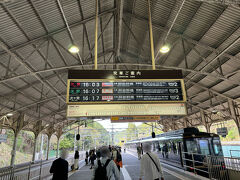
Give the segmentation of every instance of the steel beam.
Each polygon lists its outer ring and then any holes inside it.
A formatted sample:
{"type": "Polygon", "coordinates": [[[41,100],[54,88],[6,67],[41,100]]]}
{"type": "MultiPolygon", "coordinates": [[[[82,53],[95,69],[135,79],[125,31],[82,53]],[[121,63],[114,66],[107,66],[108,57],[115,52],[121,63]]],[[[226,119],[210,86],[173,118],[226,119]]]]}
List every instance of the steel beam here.
{"type": "Polygon", "coordinates": [[[235,122],[237,126],[239,134],[240,136],[240,118],[237,116],[234,102],[232,100],[228,100],[228,103],[231,115],[232,115],[233,119],[235,122]]]}
{"type": "Polygon", "coordinates": [[[216,4],[229,5],[236,5],[238,8],[240,5],[240,4],[239,0],[194,0],[197,1],[209,3],[215,4],[216,2],[216,4]]]}
{"type": "MultiPolygon", "coordinates": [[[[59,8],[64,22],[66,27],[67,27],[67,30],[72,43],[73,44],[75,45],[76,44],[72,33],[69,25],[67,20],[62,6],[60,0],[57,0],[57,3],[59,8]]],[[[83,62],[80,54],[78,51],[77,55],[79,59],[79,61],[83,66],[83,62]]]]}
{"type": "MultiPolygon", "coordinates": [[[[49,32],[48,34],[38,37],[34,39],[29,40],[26,42],[16,46],[10,48],[10,51],[14,51],[20,48],[39,41],[43,39],[48,39],[48,38],[53,36],[54,35],[62,32],[68,29],[66,28],[68,27],[63,27],[65,28],[62,28],[52,32],[49,32]]],[[[68,26],[71,28],[73,28],[86,23],[90,21],[94,20],[95,16],[92,16],[77,22],[70,25],[68,26]]],[[[100,16],[98,17],[103,17],[107,15],[111,14],[116,11],[116,8],[115,8],[108,10],[104,11],[98,15],[100,16]]],[[[0,51],[0,55],[4,54],[7,52],[3,51],[1,53],[0,51]]]]}
{"type": "MultiPolygon", "coordinates": [[[[157,52],[156,56],[155,57],[156,60],[158,56],[160,51],[159,50],[159,46],[161,47],[161,45],[166,43],[168,37],[173,27],[178,16],[179,15],[182,8],[185,2],[185,0],[182,0],[182,2],[173,20],[170,26],[170,27],[166,33],[166,35],[164,39],[163,40],[162,42],[161,39],[160,39],[158,43],[159,45],[158,45],[156,50],[157,52]]],[[[172,12],[173,14],[173,11],[172,12]]]]}
{"type": "MultiPolygon", "coordinates": [[[[66,70],[72,68],[80,68],[82,65],[77,64],[77,65],[64,66],[60,67],[47,69],[38,71],[30,71],[27,73],[19,75],[5,79],[0,80],[0,83],[15,79],[22,78],[23,78],[30,75],[35,76],[41,73],[48,72],[63,70],[66,70]]],[[[110,50],[106,50],[105,53],[99,53],[98,57],[100,57],[105,56],[105,55],[113,52],[113,49],[108,49],[110,50]]],[[[92,67],[92,65],[90,64],[88,65],[84,64],[83,67],[92,67]]],[[[89,58],[88,57],[87,62],[92,61],[93,58],[89,58]]],[[[20,63],[22,59],[18,59],[16,55],[16,57],[20,63]]],[[[9,50],[8,52],[12,54],[9,50]]],[[[0,45],[1,47],[1,43],[0,41],[0,45]]],[[[106,64],[102,64],[100,65],[104,65],[106,64]]],[[[65,100],[64,101],[65,103],[65,100]]]]}
{"type": "MultiPolygon", "coordinates": [[[[86,26],[86,23],[83,23],[83,32],[84,30],[83,35],[83,43],[84,41],[84,33],[85,33],[87,41],[89,52],[91,52],[91,46],[90,43],[88,34],[86,26]]],[[[82,8],[81,4],[81,0],[78,0],[79,9],[82,20],[84,20],[84,17],[82,8]]],[[[100,12],[98,16],[101,18],[103,17],[99,15],[101,14],[100,12]]],[[[93,57],[93,54],[91,53],[91,57],[93,57]]],[[[84,54],[84,50],[83,48],[83,52],[84,54]]],[[[84,43],[83,46],[84,48],[84,43]]],[[[84,56],[83,57],[84,59],[84,56]]]]}
{"type": "Polygon", "coordinates": [[[237,103],[240,103],[240,100],[238,99],[234,99],[226,95],[220,93],[210,88],[206,87],[203,85],[199,83],[195,82],[192,80],[188,78],[183,78],[186,80],[187,80],[188,83],[194,84],[194,85],[207,91],[209,91],[219,96],[227,99],[232,100],[237,103]]]}
{"type": "MultiPolygon", "coordinates": [[[[186,35],[182,35],[182,34],[176,31],[172,30],[170,34],[177,37],[182,37],[189,42],[190,42],[195,45],[196,45],[205,49],[213,52],[218,53],[218,50],[204,43],[198,41],[191,38],[186,35]]],[[[137,15],[131,12],[125,11],[124,12],[125,14],[138,20],[143,21],[147,23],[148,21],[148,19],[142,16],[137,15]]],[[[234,59],[239,61],[240,59],[240,58],[234,56],[226,52],[225,52],[221,55],[230,59],[234,59]]],[[[161,25],[155,22],[152,22],[153,26],[156,28],[160,29],[160,30],[165,32],[167,31],[164,26],[161,25]]]]}
{"type": "MultiPolygon", "coordinates": [[[[61,97],[65,95],[57,95],[57,96],[51,97],[49,99],[49,97],[45,99],[39,101],[39,100],[30,104],[26,105],[23,106],[14,110],[9,111],[8,113],[14,113],[30,107],[35,105],[41,103],[52,100],[60,97],[59,96],[61,96],[61,97]]],[[[6,116],[6,114],[2,114],[2,116],[6,116]]]]}
{"type": "Polygon", "coordinates": [[[123,10],[124,0],[119,0],[115,3],[117,3],[117,30],[116,34],[117,32],[116,51],[116,57],[119,57],[120,53],[121,38],[122,30],[122,24],[123,14],[123,10]]]}

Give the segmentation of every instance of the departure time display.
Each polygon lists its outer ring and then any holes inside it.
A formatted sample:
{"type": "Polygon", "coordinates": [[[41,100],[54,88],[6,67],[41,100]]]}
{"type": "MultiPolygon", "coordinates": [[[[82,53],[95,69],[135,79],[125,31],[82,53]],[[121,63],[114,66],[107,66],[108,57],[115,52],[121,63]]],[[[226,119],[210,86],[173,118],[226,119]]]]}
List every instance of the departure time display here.
{"type": "Polygon", "coordinates": [[[183,79],[171,80],[173,79],[167,80],[160,79],[148,80],[134,80],[132,79],[127,81],[118,79],[113,82],[107,79],[101,80],[86,80],[68,79],[68,93],[67,102],[70,103],[95,103],[93,102],[100,103],[109,102],[113,103],[134,102],[185,102],[185,95],[183,90],[183,79]]]}

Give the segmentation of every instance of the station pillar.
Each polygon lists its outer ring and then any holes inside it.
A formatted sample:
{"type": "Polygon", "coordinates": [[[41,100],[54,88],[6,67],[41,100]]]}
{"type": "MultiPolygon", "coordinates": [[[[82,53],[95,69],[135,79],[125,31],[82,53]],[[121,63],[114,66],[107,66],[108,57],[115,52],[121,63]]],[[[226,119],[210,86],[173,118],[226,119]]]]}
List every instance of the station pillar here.
{"type": "Polygon", "coordinates": [[[34,147],[32,161],[34,162],[35,161],[36,153],[37,142],[38,134],[35,134],[34,143],[34,147]]]}
{"type": "Polygon", "coordinates": [[[210,133],[210,130],[211,124],[208,122],[203,110],[200,111],[202,124],[205,126],[207,133],[210,133]]]}
{"type": "Polygon", "coordinates": [[[49,154],[50,144],[51,135],[47,135],[48,137],[47,151],[47,156],[46,160],[50,159],[49,158],[49,154]]]}
{"type": "Polygon", "coordinates": [[[37,139],[39,135],[44,128],[42,125],[42,121],[37,121],[35,125],[34,126],[33,132],[35,136],[34,141],[34,147],[32,160],[34,163],[36,156],[36,151],[37,143],[37,139]]]}
{"type": "Polygon", "coordinates": [[[28,123],[24,121],[24,114],[22,113],[15,119],[14,120],[12,126],[12,128],[14,132],[14,139],[13,146],[11,154],[11,161],[10,165],[13,166],[15,162],[16,152],[17,142],[17,138],[19,133],[27,124],[28,123]]]}
{"type": "Polygon", "coordinates": [[[187,128],[188,126],[188,119],[185,117],[183,120],[183,124],[184,128],[187,128]]]}
{"type": "Polygon", "coordinates": [[[13,146],[11,154],[11,161],[10,165],[13,166],[15,161],[16,151],[17,142],[18,132],[14,132],[14,139],[13,146]]]}
{"type": "Polygon", "coordinates": [[[231,100],[228,100],[228,103],[230,111],[232,117],[235,122],[238,129],[239,134],[240,136],[240,118],[237,114],[236,104],[231,100]]]}
{"type": "Polygon", "coordinates": [[[56,132],[57,140],[57,149],[56,156],[58,159],[59,155],[59,151],[60,139],[63,133],[62,129],[58,129],[56,132]]]}
{"type": "Polygon", "coordinates": [[[58,158],[59,154],[59,148],[60,138],[57,138],[57,145],[56,158],[58,158]]]}

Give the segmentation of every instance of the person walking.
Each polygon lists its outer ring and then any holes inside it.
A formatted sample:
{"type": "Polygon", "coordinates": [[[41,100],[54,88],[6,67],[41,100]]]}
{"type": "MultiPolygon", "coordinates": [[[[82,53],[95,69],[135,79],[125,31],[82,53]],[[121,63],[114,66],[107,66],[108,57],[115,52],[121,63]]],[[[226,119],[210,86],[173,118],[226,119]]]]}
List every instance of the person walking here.
{"type": "Polygon", "coordinates": [[[76,150],[75,152],[74,159],[74,170],[77,170],[79,167],[79,151],[76,150]]]}
{"type": "Polygon", "coordinates": [[[106,146],[105,146],[100,149],[101,158],[98,162],[95,168],[94,169],[92,180],[120,180],[120,173],[116,165],[113,160],[109,159],[111,158],[111,154],[109,148],[106,146]]]}
{"type": "Polygon", "coordinates": [[[101,156],[100,149],[99,147],[96,152],[97,161],[98,160],[99,160],[101,156]]]}
{"type": "Polygon", "coordinates": [[[86,165],[88,165],[88,160],[89,154],[87,150],[86,152],[85,161],[86,165]]]}
{"type": "Polygon", "coordinates": [[[67,161],[64,159],[66,159],[68,154],[66,150],[62,150],[60,156],[61,157],[53,161],[52,165],[50,169],[50,173],[53,173],[53,177],[52,180],[67,180],[68,178],[68,169],[69,165],[67,161]]]}
{"type": "Polygon", "coordinates": [[[90,170],[91,169],[93,168],[95,159],[96,159],[95,150],[92,150],[90,154],[90,159],[89,157],[91,164],[90,170]]]}
{"type": "Polygon", "coordinates": [[[117,166],[119,171],[120,171],[120,168],[122,168],[122,158],[121,151],[117,150],[117,155],[116,162],[115,162],[117,166]]]}
{"type": "Polygon", "coordinates": [[[142,180],[143,176],[145,180],[164,180],[163,174],[159,158],[158,157],[155,153],[151,152],[151,144],[146,143],[148,144],[143,144],[143,151],[146,153],[142,156],[141,160],[140,175],[140,176],[139,180],[142,180]]]}

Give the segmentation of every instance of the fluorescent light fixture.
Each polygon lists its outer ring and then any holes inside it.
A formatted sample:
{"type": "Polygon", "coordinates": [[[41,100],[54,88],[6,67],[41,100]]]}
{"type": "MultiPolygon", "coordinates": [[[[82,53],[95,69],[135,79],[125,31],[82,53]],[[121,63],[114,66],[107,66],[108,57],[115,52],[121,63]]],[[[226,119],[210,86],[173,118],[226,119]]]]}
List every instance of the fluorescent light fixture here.
{"type": "Polygon", "coordinates": [[[8,112],[7,117],[13,116],[13,113],[9,113],[8,112]]]}
{"type": "Polygon", "coordinates": [[[160,52],[164,54],[164,53],[168,53],[170,49],[170,46],[166,45],[165,45],[160,48],[160,52]]]}
{"type": "Polygon", "coordinates": [[[78,53],[79,52],[79,48],[75,45],[70,45],[68,49],[69,51],[70,52],[74,54],[78,53]]]}

